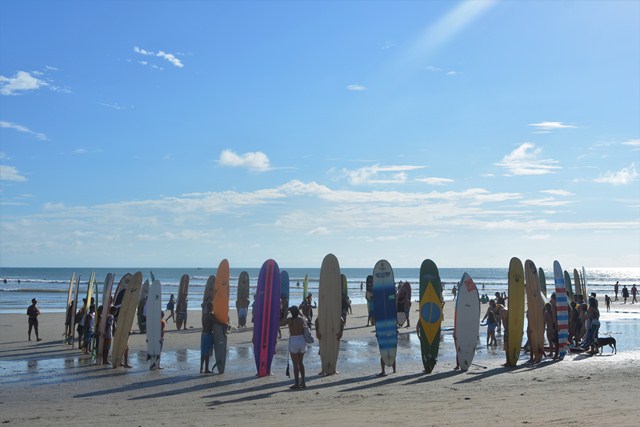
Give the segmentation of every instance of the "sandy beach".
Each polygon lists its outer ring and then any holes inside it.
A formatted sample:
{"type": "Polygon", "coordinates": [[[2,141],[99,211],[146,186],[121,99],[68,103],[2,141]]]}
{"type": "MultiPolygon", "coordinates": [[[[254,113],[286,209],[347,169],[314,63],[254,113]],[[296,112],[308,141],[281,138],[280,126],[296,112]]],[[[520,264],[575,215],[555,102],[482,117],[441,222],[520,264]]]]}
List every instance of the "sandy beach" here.
{"type": "MultiPolygon", "coordinates": [[[[0,422],[10,425],[174,425],[281,425],[294,419],[298,424],[311,425],[345,424],[354,425],[382,425],[386,423],[410,423],[414,425],[460,425],[472,422],[476,425],[564,425],[588,422],[598,425],[637,425],[640,410],[637,400],[640,361],[638,305],[616,303],[612,305],[611,323],[626,323],[624,333],[612,332],[618,341],[618,354],[606,348],[603,355],[591,356],[569,354],[561,363],[547,360],[536,366],[526,365],[527,356],[523,353],[517,368],[504,368],[504,351],[484,346],[486,336],[482,327],[476,364],[466,373],[454,371],[455,355],[451,329],[453,325],[453,304],[447,304],[439,360],[433,374],[423,375],[418,339],[413,328],[418,314],[412,311],[412,328],[400,329],[397,363],[398,372],[382,378],[374,376],[380,371],[378,350],[373,327],[366,327],[366,306],[354,306],[354,313],[349,317],[341,344],[338,366],[340,374],[328,377],[319,377],[320,364],[317,341],[308,348],[305,358],[307,389],[294,391],[288,388],[294,380],[286,377],[288,332],[283,328],[283,337],[278,343],[270,378],[257,378],[251,343],[251,328],[230,331],[227,372],[222,375],[199,375],[200,318],[197,312],[189,312],[188,331],[176,331],[173,321],[168,323],[162,359],[163,371],[148,371],[145,336],[138,334],[135,322],[130,342],[132,369],[92,365],[90,358],[62,343],[63,317],[61,313],[43,313],[40,317],[41,342],[27,341],[27,315],[0,314],[0,422]]],[[[600,332],[607,331],[606,322],[600,332]]],[[[233,310],[230,318],[237,319],[233,310]]]]}

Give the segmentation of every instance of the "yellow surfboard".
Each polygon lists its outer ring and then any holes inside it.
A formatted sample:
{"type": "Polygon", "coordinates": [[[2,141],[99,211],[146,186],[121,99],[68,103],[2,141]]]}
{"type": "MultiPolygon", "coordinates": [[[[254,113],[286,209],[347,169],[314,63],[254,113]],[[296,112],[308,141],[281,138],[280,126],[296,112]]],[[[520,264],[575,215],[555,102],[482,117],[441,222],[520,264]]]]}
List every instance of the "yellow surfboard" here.
{"type": "Polygon", "coordinates": [[[524,297],[525,293],[524,280],[524,271],[522,263],[519,258],[513,257],[510,262],[508,277],[508,297],[507,301],[508,307],[508,329],[505,338],[507,339],[506,354],[508,366],[516,366],[519,358],[522,342],[524,323],[524,297]]]}

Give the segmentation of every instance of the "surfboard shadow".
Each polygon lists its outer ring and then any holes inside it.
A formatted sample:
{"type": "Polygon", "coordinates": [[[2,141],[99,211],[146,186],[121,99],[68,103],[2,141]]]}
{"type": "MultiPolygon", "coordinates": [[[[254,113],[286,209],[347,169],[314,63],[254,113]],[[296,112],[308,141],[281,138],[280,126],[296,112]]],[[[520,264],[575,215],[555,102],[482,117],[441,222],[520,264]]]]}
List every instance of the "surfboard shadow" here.
{"type": "Polygon", "coordinates": [[[455,376],[459,375],[464,374],[464,372],[452,370],[446,371],[433,374],[427,374],[423,372],[420,374],[420,378],[406,384],[418,384],[427,382],[436,381],[455,376]]]}
{"type": "MultiPolygon", "coordinates": [[[[359,386],[347,388],[339,391],[344,392],[351,392],[364,390],[376,387],[386,386],[387,385],[405,381],[411,379],[424,375],[421,373],[416,373],[414,374],[399,375],[395,374],[389,374],[381,380],[373,383],[364,384],[359,386]]],[[[379,378],[375,376],[372,376],[364,379],[370,381],[379,378]]],[[[352,378],[349,382],[353,382],[352,378]]]]}
{"type": "Polygon", "coordinates": [[[459,384],[470,383],[502,374],[512,373],[519,370],[523,370],[527,367],[523,364],[521,364],[514,367],[507,367],[501,366],[486,370],[487,371],[476,373],[467,371],[468,378],[459,381],[454,384],[459,384]]]}

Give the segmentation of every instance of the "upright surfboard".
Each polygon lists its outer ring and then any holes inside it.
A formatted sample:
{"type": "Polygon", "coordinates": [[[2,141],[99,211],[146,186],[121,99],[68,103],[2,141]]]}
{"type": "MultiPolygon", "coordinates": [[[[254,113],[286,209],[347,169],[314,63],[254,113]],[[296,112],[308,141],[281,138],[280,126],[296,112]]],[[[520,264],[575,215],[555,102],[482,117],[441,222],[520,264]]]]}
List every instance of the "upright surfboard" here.
{"type": "Polygon", "coordinates": [[[289,307],[290,291],[290,279],[287,270],[281,270],[281,280],[280,293],[280,297],[284,302],[284,306],[288,308],[289,307]]]}
{"type": "MultiPolygon", "coordinates": [[[[373,295],[373,275],[368,275],[366,279],[366,296],[367,294],[371,296],[373,295]]],[[[369,319],[375,322],[374,313],[374,309],[373,300],[372,298],[367,300],[367,306],[369,319]]]]}
{"type": "Polygon", "coordinates": [[[215,319],[213,328],[214,338],[214,342],[215,366],[220,374],[224,373],[226,364],[227,348],[227,327],[229,323],[229,264],[227,259],[223,259],[218,266],[213,294],[214,314],[215,319]]]}
{"type": "Polygon", "coordinates": [[[139,332],[143,334],[146,333],[146,325],[145,308],[149,292],[150,283],[148,279],[146,279],[143,284],[141,290],[139,298],[137,313],[137,321],[139,329],[139,332]]]}
{"type": "MultiPolygon", "coordinates": [[[[567,297],[569,301],[572,300],[574,292],[572,287],[571,278],[569,274],[565,269],[564,271],[564,275],[565,285],[567,292],[567,297]]],[[[576,287],[576,293],[579,294],[580,290],[576,287]]]]}
{"type": "Polygon", "coordinates": [[[213,295],[216,278],[216,275],[210,275],[207,280],[204,291],[203,296],[202,309],[204,313],[208,303],[213,303],[213,295]]]}
{"type": "Polygon", "coordinates": [[[538,273],[540,288],[541,292],[543,293],[545,298],[548,298],[547,292],[546,279],[544,271],[541,266],[540,268],[539,266],[538,273]]]}
{"type": "Polygon", "coordinates": [[[115,368],[120,366],[125,351],[127,347],[129,336],[135,315],[142,285],[142,272],[137,272],[132,276],[125,276],[128,283],[124,283],[124,290],[116,324],[116,330],[113,339],[112,366],[115,368]]]}
{"type": "Polygon", "coordinates": [[[305,301],[308,294],[308,274],[305,274],[305,278],[303,282],[303,295],[302,302],[304,302],[305,301]]]}
{"type": "Polygon", "coordinates": [[[183,325],[186,327],[187,316],[188,310],[188,291],[190,278],[188,274],[183,274],[180,280],[178,291],[178,297],[176,307],[176,326],[178,330],[182,329],[183,325]]]}
{"type": "Polygon", "coordinates": [[[85,305],[84,304],[85,312],[85,316],[88,312],[89,314],[89,310],[91,303],[91,299],[93,296],[95,280],[95,271],[92,271],[88,285],[87,289],[85,305]]]}
{"type": "Polygon", "coordinates": [[[280,295],[280,273],[278,265],[274,260],[270,259],[263,263],[258,279],[257,290],[254,305],[254,323],[253,336],[254,356],[259,377],[263,377],[269,375],[277,341],[277,332],[279,327],[280,295]]]}
{"type": "Polygon", "coordinates": [[[587,280],[586,271],[583,265],[582,270],[582,292],[586,302],[588,297],[587,290],[587,280]]]}
{"type": "Polygon", "coordinates": [[[427,374],[432,372],[437,362],[441,332],[442,312],[442,285],[437,266],[432,260],[428,259],[421,264],[420,273],[420,302],[419,307],[420,317],[419,336],[421,344],[421,353],[423,365],[427,374]]]}
{"type": "Polygon", "coordinates": [[[582,285],[579,272],[576,268],[574,268],[573,273],[575,290],[575,294],[582,294],[582,285]]]}
{"type": "Polygon", "coordinates": [[[559,355],[560,359],[563,359],[567,352],[568,334],[568,306],[566,289],[564,279],[564,273],[558,261],[554,261],[554,275],[556,299],[556,312],[558,332],[559,355]]]}
{"type": "Polygon", "coordinates": [[[524,268],[525,270],[525,285],[527,301],[527,313],[528,327],[530,340],[531,358],[534,363],[540,362],[544,351],[544,322],[543,301],[542,301],[538,274],[538,270],[532,260],[526,260],[524,268]]]}
{"type": "Polygon", "coordinates": [[[75,317],[74,316],[73,310],[70,310],[70,306],[72,301],[73,295],[73,287],[75,279],[75,272],[73,272],[70,281],[68,292],[67,302],[65,308],[65,327],[64,331],[65,343],[68,344],[69,342],[69,338],[73,336],[73,330],[70,331],[69,325],[71,324],[71,317],[75,317]]]}
{"type": "Polygon", "coordinates": [[[161,317],[162,307],[162,288],[160,280],[154,279],[148,289],[148,294],[146,300],[146,327],[147,349],[149,365],[149,370],[154,370],[159,368],[162,345],[161,317]]]}
{"type": "Polygon", "coordinates": [[[373,274],[374,312],[376,337],[382,360],[386,366],[393,366],[396,361],[398,332],[397,329],[397,315],[395,281],[393,271],[391,266],[387,260],[380,260],[374,265],[373,274]]]}
{"type": "Polygon", "coordinates": [[[516,366],[518,361],[521,350],[524,327],[524,305],[525,300],[524,271],[522,263],[518,258],[513,257],[510,262],[508,276],[508,329],[507,348],[506,350],[507,362],[509,366],[516,366]]]}
{"type": "Polygon", "coordinates": [[[342,285],[339,262],[337,258],[333,254],[329,254],[324,257],[321,265],[318,295],[318,328],[317,333],[321,338],[319,341],[319,348],[322,368],[322,372],[326,375],[331,375],[336,373],[338,355],[339,351],[339,340],[336,339],[340,331],[341,325],[341,305],[342,285]]]}
{"type": "MultiPolygon", "coordinates": [[[[249,300],[249,296],[250,292],[249,287],[249,281],[250,283],[248,272],[242,271],[239,276],[238,281],[237,296],[236,307],[243,307],[247,300],[249,300]]],[[[241,312],[241,310],[237,309],[238,321],[238,325],[242,326],[246,325],[246,314],[248,310],[241,312]]]]}
{"type": "Polygon", "coordinates": [[[78,311],[78,307],[79,291],[81,275],[78,275],[75,287],[75,293],[73,305],[72,324],[71,339],[72,337],[72,348],[75,348],[75,342],[76,320],[76,312],[78,311]]]}
{"type": "Polygon", "coordinates": [[[100,317],[100,322],[97,329],[98,333],[96,359],[98,364],[102,363],[102,358],[104,343],[104,336],[106,329],[106,325],[107,319],[111,305],[111,293],[115,276],[111,273],[108,273],[105,279],[103,287],[102,305],[102,309],[100,317]]]}
{"type": "Polygon", "coordinates": [[[472,278],[465,271],[458,286],[458,291],[456,295],[456,299],[454,325],[454,331],[457,361],[462,371],[467,371],[471,364],[475,355],[476,346],[478,339],[480,323],[480,309],[479,292],[472,278]]]}

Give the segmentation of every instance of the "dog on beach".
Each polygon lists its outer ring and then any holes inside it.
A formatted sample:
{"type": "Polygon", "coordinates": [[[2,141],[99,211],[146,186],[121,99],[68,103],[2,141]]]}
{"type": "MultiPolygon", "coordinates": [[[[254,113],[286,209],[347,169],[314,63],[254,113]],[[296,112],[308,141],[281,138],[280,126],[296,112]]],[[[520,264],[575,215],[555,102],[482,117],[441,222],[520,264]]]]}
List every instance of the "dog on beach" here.
{"type": "Polygon", "coordinates": [[[617,354],[616,339],[612,337],[600,337],[597,339],[597,343],[598,349],[600,354],[602,354],[603,348],[604,346],[609,345],[614,353],[617,354]]]}

